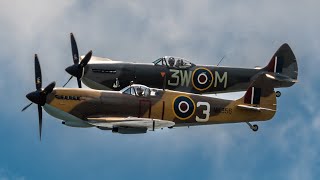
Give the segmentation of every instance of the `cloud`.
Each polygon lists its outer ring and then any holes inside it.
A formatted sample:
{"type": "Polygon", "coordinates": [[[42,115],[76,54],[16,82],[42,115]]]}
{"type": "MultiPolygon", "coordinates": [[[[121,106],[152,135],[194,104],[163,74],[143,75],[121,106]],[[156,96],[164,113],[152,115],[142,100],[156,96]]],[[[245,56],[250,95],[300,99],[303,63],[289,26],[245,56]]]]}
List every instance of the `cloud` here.
{"type": "Polygon", "coordinates": [[[311,118],[311,122],[307,120],[308,123],[304,122],[305,117],[298,113],[297,117],[292,117],[286,124],[286,125],[280,128],[280,133],[275,142],[281,151],[289,158],[288,170],[288,174],[287,178],[294,179],[314,179],[319,174],[314,172],[319,162],[320,155],[318,152],[318,145],[316,144],[316,140],[319,135],[319,131],[317,126],[313,122],[318,120],[318,115],[311,118]]]}
{"type": "MultiPolygon", "coordinates": [[[[218,176],[228,178],[241,177],[245,179],[252,179],[258,177],[278,177],[284,179],[311,179],[318,176],[316,169],[319,158],[317,140],[319,136],[319,114],[317,110],[319,95],[318,74],[320,41],[317,37],[320,23],[317,19],[319,2],[314,0],[300,1],[278,1],[274,0],[252,1],[199,1],[183,0],[173,1],[93,1],[45,1],[35,0],[27,1],[0,1],[1,45],[0,52],[1,72],[0,89],[7,94],[1,97],[2,102],[12,102],[1,105],[4,118],[3,132],[12,135],[17,144],[6,141],[8,147],[11,157],[20,156],[16,149],[23,149],[31,154],[38,153],[41,158],[32,161],[59,164],[68,160],[76,162],[81,157],[92,167],[102,167],[111,168],[100,161],[113,161],[115,171],[127,166],[112,160],[117,159],[128,159],[127,164],[140,173],[135,167],[146,168],[151,178],[154,166],[159,169],[166,165],[171,167],[162,171],[169,174],[171,168],[178,172],[185,166],[201,166],[195,175],[205,174],[207,178],[218,176]],[[283,95],[278,101],[279,112],[271,122],[259,122],[260,129],[258,133],[253,134],[245,124],[218,125],[203,127],[179,128],[152,133],[140,136],[120,136],[102,131],[64,127],[45,114],[45,137],[44,148],[32,141],[37,135],[36,109],[31,107],[24,115],[17,113],[19,108],[28,102],[24,97],[27,92],[34,90],[33,53],[39,54],[43,72],[44,86],[55,79],[60,86],[69,78],[63,69],[72,63],[69,36],[69,32],[75,32],[80,52],[84,54],[92,48],[95,56],[102,56],[117,60],[150,62],[164,55],[174,55],[184,57],[198,64],[217,64],[220,58],[226,55],[222,65],[247,67],[264,66],[282,43],[288,42],[295,53],[299,63],[299,83],[292,88],[282,89],[283,95]],[[147,165],[137,163],[142,158],[147,165]],[[95,156],[86,158],[94,153],[99,154],[99,158],[95,156]],[[168,164],[163,157],[173,160],[168,164]],[[100,155],[112,154],[115,158],[100,155]],[[271,173],[266,175],[265,168],[271,173]],[[45,149],[47,153],[40,151],[45,149]]],[[[235,94],[222,94],[217,97],[239,98],[243,93],[235,94]]],[[[82,170],[80,165],[66,163],[71,167],[75,166],[82,170]]],[[[68,87],[76,87],[76,82],[72,81],[68,87]]],[[[184,170],[185,174],[191,175],[191,170],[184,170]]],[[[0,171],[0,177],[9,173],[0,171]]],[[[61,171],[68,173],[62,169],[56,168],[61,171]]]]}
{"type": "Polygon", "coordinates": [[[0,168],[0,180],[11,180],[9,179],[16,180],[22,180],[26,179],[24,177],[13,173],[5,169],[0,168]]]}

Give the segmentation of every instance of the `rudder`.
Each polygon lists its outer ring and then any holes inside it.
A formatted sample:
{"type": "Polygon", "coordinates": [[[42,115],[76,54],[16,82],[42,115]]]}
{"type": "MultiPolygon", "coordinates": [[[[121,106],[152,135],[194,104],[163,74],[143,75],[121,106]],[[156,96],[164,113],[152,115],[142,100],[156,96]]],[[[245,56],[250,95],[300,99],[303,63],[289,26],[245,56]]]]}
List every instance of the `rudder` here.
{"type": "Polygon", "coordinates": [[[298,67],[295,55],[290,47],[287,43],[285,43],[279,48],[273,56],[268,64],[263,70],[268,72],[274,79],[284,82],[288,84],[287,86],[290,86],[297,82],[298,72],[298,67]]]}
{"type": "Polygon", "coordinates": [[[254,113],[256,120],[266,120],[271,119],[274,115],[276,111],[276,96],[274,91],[274,87],[275,87],[272,79],[268,78],[266,74],[260,74],[251,84],[247,90],[244,96],[236,101],[236,104],[237,108],[248,111],[255,112],[259,111],[259,112],[263,111],[263,113],[255,114],[254,113]]]}

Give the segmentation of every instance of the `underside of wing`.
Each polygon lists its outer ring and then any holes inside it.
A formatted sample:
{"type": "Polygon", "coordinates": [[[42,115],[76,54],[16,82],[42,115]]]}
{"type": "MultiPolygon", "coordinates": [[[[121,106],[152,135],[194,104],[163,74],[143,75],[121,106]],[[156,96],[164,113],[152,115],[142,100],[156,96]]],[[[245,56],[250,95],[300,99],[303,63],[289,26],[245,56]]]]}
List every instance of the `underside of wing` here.
{"type": "Polygon", "coordinates": [[[156,129],[168,127],[171,127],[175,125],[175,123],[171,121],[162,120],[158,119],[141,118],[133,117],[99,117],[97,118],[86,118],[88,119],[88,123],[94,126],[99,127],[107,128],[111,129],[117,127],[139,128],[150,129],[156,129]]]}

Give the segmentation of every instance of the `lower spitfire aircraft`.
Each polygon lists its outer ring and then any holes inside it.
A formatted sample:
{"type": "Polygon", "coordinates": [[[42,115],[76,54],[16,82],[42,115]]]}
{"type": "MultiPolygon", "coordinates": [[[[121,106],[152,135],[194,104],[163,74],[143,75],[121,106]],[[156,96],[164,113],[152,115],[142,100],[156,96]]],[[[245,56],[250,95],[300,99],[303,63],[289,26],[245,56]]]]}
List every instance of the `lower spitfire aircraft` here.
{"type": "Polygon", "coordinates": [[[111,130],[116,133],[131,134],[145,133],[149,130],[154,130],[159,128],[170,127],[206,125],[224,123],[235,123],[244,122],[248,124],[253,131],[257,131],[259,126],[250,124],[251,121],[263,121],[271,119],[276,112],[276,95],[273,88],[279,83],[272,78],[274,77],[267,74],[260,74],[251,84],[243,97],[237,100],[228,100],[169,90],[150,88],[144,85],[134,84],[124,88],[120,91],[107,91],[86,89],[70,88],[55,88],[55,82],[50,83],[46,88],[42,89],[42,81],[40,65],[37,56],[35,56],[35,82],[37,90],[26,95],[26,96],[32,103],[25,107],[22,111],[26,109],[33,103],[38,104],[40,140],[41,140],[42,114],[42,107],[51,115],[62,120],[64,125],[75,127],[96,127],[103,130],[111,130]]]}
{"type": "MultiPolygon", "coordinates": [[[[73,35],[71,32],[71,43],[74,65],[67,67],[66,71],[72,75],[66,84],[70,81],[73,76],[77,78],[79,89],[81,86],[81,81],[90,88],[102,90],[120,90],[129,85],[132,80],[138,84],[143,84],[149,87],[156,88],[162,88],[164,85],[166,89],[201,94],[242,91],[246,90],[252,80],[262,73],[267,73],[279,82],[276,88],[281,87],[287,87],[291,86],[297,81],[298,69],[296,58],[288,44],[283,44],[275,53],[266,67],[262,68],[242,68],[202,65],[196,65],[184,59],[175,57],[167,56],[158,59],[152,63],[138,63],[115,61],[105,58],[96,57],[92,56],[92,51],[82,58],[82,60],[79,64],[79,55],[77,45],[73,35]]],[[[277,96],[280,96],[280,92],[278,92],[277,96]]]]}

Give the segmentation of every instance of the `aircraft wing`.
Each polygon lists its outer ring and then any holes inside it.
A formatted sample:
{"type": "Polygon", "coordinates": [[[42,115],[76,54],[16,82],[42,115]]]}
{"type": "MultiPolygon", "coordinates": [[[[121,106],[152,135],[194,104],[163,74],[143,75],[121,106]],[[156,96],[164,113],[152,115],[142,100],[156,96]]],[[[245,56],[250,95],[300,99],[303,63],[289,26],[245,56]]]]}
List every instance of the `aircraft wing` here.
{"type": "Polygon", "coordinates": [[[238,107],[238,108],[247,110],[258,111],[264,110],[269,111],[275,111],[277,110],[267,108],[259,107],[252,106],[243,104],[240,104],[236,106],[238,107]]]}
{"type": "Polygon", "coordinates": [[[141,128],[154,129],[164,128],[167,127],[171,127],[175,125],[175,123],[171,121],[156,119],[143,118],[131,117],[99,117],[95,118],[86,118],[89,120],[86,122],[94,126],[106,128],[121,127],[141,128]]]}

